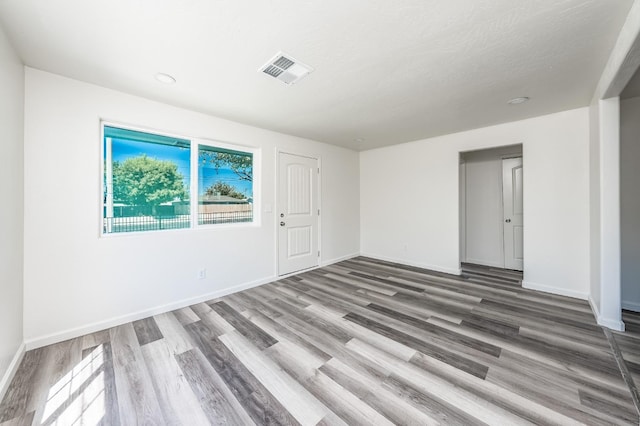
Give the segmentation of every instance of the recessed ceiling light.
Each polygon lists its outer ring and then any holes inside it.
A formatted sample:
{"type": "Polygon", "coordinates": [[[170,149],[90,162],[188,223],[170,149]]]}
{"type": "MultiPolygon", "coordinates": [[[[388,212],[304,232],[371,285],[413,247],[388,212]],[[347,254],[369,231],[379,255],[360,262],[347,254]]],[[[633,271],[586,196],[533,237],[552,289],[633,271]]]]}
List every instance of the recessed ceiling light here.
{"type": "Polygon", "coordinates": [[[156,80],[165,84],[173,84],[177,81],[176,80],[173,76],[163,73],[157,73],[155,76],[156,80]]]}
{"type": "Polygon", "coordinates": [[[508,101],[508,104],[511,105],[518,105],[526,102],[530,100],[530,98],[528,97],[517,97],[508,101]]]}

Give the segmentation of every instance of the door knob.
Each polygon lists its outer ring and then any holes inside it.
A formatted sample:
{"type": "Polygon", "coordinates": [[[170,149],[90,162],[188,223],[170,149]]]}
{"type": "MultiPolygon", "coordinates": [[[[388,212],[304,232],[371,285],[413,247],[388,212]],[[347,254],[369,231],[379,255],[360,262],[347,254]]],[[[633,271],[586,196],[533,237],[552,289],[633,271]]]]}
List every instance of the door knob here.
{"type": "Polygon", "coordinates": [[[510,223],[511,221],[511,219],[506,219],[505,221],[506,223],[510,223]]]}
{"type": "Polygon", "coordinates": [[[280,222],[280,226],[285,226],[285,222],[280,222]]]}
{"type": "Polygon", "coordinates": [[[281,213],[280,216],[282,219],[284,217],[284,213],[281,213]]]}

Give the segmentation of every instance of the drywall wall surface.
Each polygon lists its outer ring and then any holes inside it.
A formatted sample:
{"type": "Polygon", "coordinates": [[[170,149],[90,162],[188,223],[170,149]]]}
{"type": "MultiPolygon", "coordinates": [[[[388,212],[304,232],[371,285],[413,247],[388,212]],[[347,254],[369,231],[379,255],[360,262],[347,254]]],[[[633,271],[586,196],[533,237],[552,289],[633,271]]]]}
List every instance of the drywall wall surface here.
{"type": "Polygon", "coordinates": [[[600,231],[600,264],[601,299],[599,323],[608,327],[622,329],[622,324],[620,320],[621,310],[620,263],[620,109],[619,97],[600,100],[600,196],[600,216],[601,220],[600,231]],[[618,326],[610,323],[617,322],[618,326]]]}
{"type": "Polygon", "coordinates": [[[628,309],[640,312],[640,97],[635,97],[621,102],[620,119],[620,180],[621,256],[622,307],[628,309]]]}
{"type": "Polygon", "coordinates": [[[590,302],[599,325],[622,331],[624,326],[621,320],[620,213],[620,103],[618,97],[600,100],[594,100],[590,106],[590,160],[590,193],[589,197],[590,221],[590,302]]]}
{"type": "Polygon", "coordinates": [[[589,181],[590,189],[589,202],[590,226],[590,301],[597,317],[599,315],[601,300],[601,287],[600,274],[601,268],[600,245],[601,215],[600,217],[600,152],[600,114],[599,101],[592,102],[589,108],[590,143],[589,162],[589,181]]]}
{"type": "Polygon", "coordinates": [[[620,203],[620,105],[619,98],[602,99],[594,99],[589,108],[589,202],[590,224],[589,230],[590,258],[590,303],[599,325],[622,331],[624,327],[621,318],[620,203]]]}
{"type": "Polygon", "coordinates": [[[620,239],[619,135],[620,131],[619,102],[617,98],[623,91],[638,67],[640,45],[638,35],[640,31],[640,2],[634,2],[620,32],[594,92],[590,106],[590,193],[589,198],[590,226],[589,233],[590,255],[590,302],[599,324],[614,329],[621,330],[625,327],[621,320],[620,239]]]}
{"type": "Polygon", "coordinates": [[[485,150],[468,152],[463,155],[466,175],[464,183],[465,187],[460,189],[465,195],[465,207],[461,206],[461,211],[464,215],[465,221],[465,226],[463,230],[465,239],[465,262],[498,267],[504,267],[503,220],[503,203],[502,182],[503,178],[502,159],[508,157],[522,156],[522,146],[485,150]]]}
{"type": "Polygon", "coordinates": [[[4,385],[4,379],[9,372],[12,362],[23,342],[23,155],[24,67],[12,48],[1,27],[0,30],[0,85],[2,92],[0,99],[0,145],[2,152],[0,156],[0,192],[2,199],[2,208],[0,208],[0,399],[4,385]]]}
{"type": "Polygon", "coordinates": [[[633,76],[640,64],[640,56],[638,52],[640,49],[639,37],[640,33],[640,2],[635,1],[628,13],[623,26],[620,30],[618,37],[596,87],[592,99],[592,103],[604,99],[619,96],[633,76]]]}
{"type": "Polygon", "coordinates": [[[25,139],[25,332],[28,348],[196,301],[272,280],[276,273],[276,162],[278,150],[320,158],[322,167],[321,182],[321,262],[325,263],[357,254],[359,250],[359,154],[353,151],[240,124],[27,68],[26,73],[25,139]],[[100,193],[101,137],[101,120],[131,125],[156,131],[250,146],[259,149],[260,169],[255,184],[261,188],[255,196],[262,221],[255,226],[233,226],[100,237],[102,198],[100,193]],[[198,280],[198,270],[207,268],[207,279],[198,280]]]}
{"type": "Polygon", "coordinates": [[[589,125],[588,107],[545,116],[363,152],[360,156],[360,172],[361,252],[365,255],[417,265],[436,270],[454,273],[459,272],[459,152],[518,144],[523,145],[524,189],[524,283],[527,287],[586,299],[589,291],[589,125]]]}

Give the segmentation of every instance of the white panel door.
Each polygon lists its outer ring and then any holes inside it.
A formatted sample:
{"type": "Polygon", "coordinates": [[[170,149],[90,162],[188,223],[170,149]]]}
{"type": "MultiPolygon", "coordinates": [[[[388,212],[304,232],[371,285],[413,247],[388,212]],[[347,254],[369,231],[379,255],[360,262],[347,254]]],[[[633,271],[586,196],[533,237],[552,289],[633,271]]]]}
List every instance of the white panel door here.
{"type": "Polygon", "coordinates": [[[503,159],[503,208],[504,242],[504,260],[505,268],[523,271],[523,172],[522,157],[517,158],[503,159]]]}
{"type": "Polygon", "coordinates": [[[305,157],[279,152],[278,213],[278,275],[283,275],[317,266],[319,257],[318,246],[318,200],[317,189],[319,168],[317,159],[305,157]]]}

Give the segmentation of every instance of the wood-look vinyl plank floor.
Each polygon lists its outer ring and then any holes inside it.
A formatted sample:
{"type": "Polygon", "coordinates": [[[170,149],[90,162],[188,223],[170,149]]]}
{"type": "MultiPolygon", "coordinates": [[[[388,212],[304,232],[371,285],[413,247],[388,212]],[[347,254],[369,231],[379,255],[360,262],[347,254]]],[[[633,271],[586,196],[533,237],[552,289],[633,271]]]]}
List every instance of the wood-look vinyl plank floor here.
{"type": "MultiPolygon", "coordinates": [[[[521,288],[522,273],[464,263],[461,277],[363,257],[358,257],[245,291],[27,352],[0,406],[0,426],[74,424],[129,425],[283,424],[290,425],[406,425],[638,424],[638,412],[605,333],[596,323],[587,302],[521,288]]],[[[640,314],[625,312],[626,333],[614,335],[630,376],[640,382],[640,314]]]]}
{"type": "Polygon", "coordinates": [[[609,334],[614,341],[613,344],[619,352],[619,357],[618,361],[624,364],[622,368],[627,369],[625,371],[627,382],[630,387],[633,398],[636,405],[637,412],[640,413],[640,312],[635,312],[623,310],[622,317],[625,327],[625,332],[613,332],[609,334]]]}

